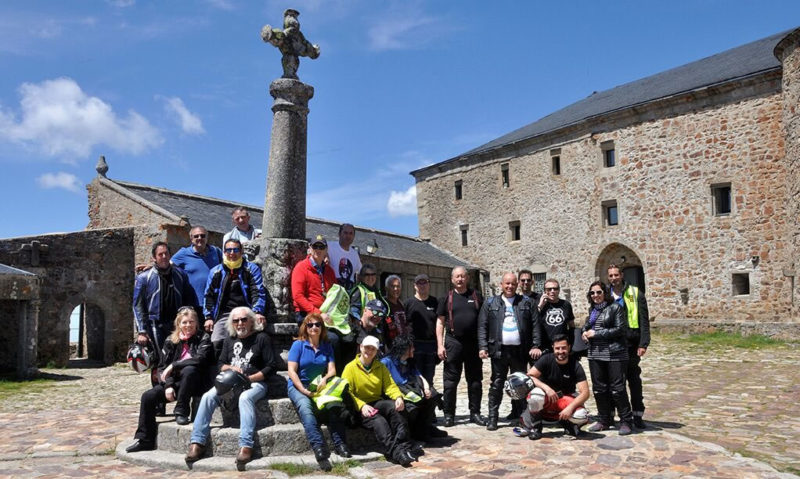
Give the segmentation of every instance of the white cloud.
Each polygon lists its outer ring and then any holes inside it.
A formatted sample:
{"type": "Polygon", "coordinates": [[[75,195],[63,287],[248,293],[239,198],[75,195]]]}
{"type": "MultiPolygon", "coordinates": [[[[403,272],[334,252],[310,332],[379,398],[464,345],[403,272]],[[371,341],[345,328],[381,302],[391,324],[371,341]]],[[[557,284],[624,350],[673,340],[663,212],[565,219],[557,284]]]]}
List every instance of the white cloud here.
{"type": "Polygon", "coordinates": [[[165,98],[165,108],[170,115],[175,119],[185,133],[190,134],[201,134],[205,133],[201,119],[187,109],[183,101],[178,97],[173,97],[171,98],[165,98]]]}
{"type": "Polygon", "coordinates": [[[115,7],[122,8],[133,6],[136,3],[135,0],[106,0],[108,1],[106,2],[115,7]]]}
{"type": "Polygon", "coordinates": [[[375,50],[396,50],[412,48],[426,42],[432,35],[435,31],[435,22],[432,18],[424,17],[418,18],[406,18],[402,19],[396,18],[380,20],[367,30],[371,48],[375,50]]]}
{"type": "Polygon", "coordinates": [[[399,191],[391,191],[390,196],[386,205],[387,210],[391,217],[404,216],[412,216],[417,214],[416,193],[416,186],[411,186],[405,192],[399,191]]]}
{"type": "Polygon", "coordinates": [[[231,0],[207,0],[208,3],[213,7],[224,10],[232,10],[235,8],[231,0]]]}
{"type": "Polygon", "coordinates": [[[23,144],[40,150],[48,156],[70,156],[87,157],[91,152],[93,147],[102,144],[121,152],[139,154],[162,144],[163,140],[158,130],[150,124],[148,120],[133,110],[129,110],[126,117],[117,116],[111,105],[96,97],[87,95],[73,79],[64,77],[51,80],[47,80],[37,84],[25,83],[20,86],[20,120],[11,112],[0,111],[0,139],[23,144]]]}
{"type": "Polygon", "coordinates": [[[46,173],[36,178],[36,182],[42,189],[48,189],[61,188],[72,192],[79,193],[83,192],[83,185],[75,175],[64,172],[59,172],[57,173],[46,173]]]}

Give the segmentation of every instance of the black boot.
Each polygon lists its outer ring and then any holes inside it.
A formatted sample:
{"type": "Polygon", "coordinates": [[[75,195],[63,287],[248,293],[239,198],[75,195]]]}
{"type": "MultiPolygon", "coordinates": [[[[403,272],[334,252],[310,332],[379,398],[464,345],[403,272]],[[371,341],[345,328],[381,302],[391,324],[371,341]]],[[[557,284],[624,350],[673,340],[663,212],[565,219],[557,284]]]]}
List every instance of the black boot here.
{"type": "Polygon", "coordinates": [[[488,418],[488,422],[486,428],[490,431],[494,431],[498,429],[498,416],[494,414],[490,414],[488,418]]]}

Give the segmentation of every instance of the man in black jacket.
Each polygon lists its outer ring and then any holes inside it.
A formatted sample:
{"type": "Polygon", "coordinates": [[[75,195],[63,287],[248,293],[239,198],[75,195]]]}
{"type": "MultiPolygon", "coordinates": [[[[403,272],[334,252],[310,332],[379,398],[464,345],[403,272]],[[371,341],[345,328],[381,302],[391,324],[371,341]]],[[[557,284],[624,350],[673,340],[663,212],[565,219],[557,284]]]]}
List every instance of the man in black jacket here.
{"type": "MultiPolygon", "coordinates": [[[[508,272],[503,275],[501,284],[502,294],[489,298],[481,308],[478,321],[478,332],[479,354],[481,359],[491,358],[491,377],[488,398],[488,406],[489,412],[487,430],[497,430],[498,414],[499,407],[502,400],[504,384],[509,372],[525,372],[528,359],[533,356],[532,341],[532,303],[521,295],[516,293],[518,283],[515,273],[508,272]]],[[[512,412],[517,418],[524,408],[524,400],[512,401],[512,412]]]]}
{"type": "Polygon", "coordinates": [[[560,285],[558,281],[552,278],[545,281],[543,293],[537,305],[534,322],[533,359],[538,359],[543,353],[552,352],[552,338],[562,334],[567,336],[571,348],[574,336],[574,315],[572,306],[570,302],[559,297],[560,285]]]}

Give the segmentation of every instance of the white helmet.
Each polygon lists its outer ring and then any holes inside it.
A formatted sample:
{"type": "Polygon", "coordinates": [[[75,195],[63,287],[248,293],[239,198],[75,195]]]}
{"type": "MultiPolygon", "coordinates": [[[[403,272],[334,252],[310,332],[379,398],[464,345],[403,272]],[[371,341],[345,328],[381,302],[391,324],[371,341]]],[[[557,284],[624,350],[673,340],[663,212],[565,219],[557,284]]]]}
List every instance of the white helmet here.
{"type": "Polygon", "coordinates": [[[583,407],[578,407],[573,413],[569,420],[572,424],[581,425],[587,424],[589,421],[589,413],[587,409],[583,407]]]}
{"type": "Polygon", "coordinates": [[[542,410],[545,404],[546,400],[546,394],[541,388],[535,387],[528,396],[528,410],[532,413],[536,413],[542,410]]]}
{"type": "Polygon", "coordinates": [[[155,361],[155,355],[149,344],[143,345],[134,342],[129,349],[127,356],[127,361],[134,371],[141,373],[149,369],[155,361]]]}

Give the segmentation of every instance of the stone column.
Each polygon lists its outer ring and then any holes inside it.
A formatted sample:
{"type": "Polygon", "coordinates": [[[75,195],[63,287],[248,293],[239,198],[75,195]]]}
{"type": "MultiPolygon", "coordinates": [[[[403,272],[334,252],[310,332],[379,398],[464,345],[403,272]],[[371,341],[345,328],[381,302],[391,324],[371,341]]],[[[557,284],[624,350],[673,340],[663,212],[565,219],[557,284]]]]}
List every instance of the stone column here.
{"type": "Polygon", "coordinates": [[[797,170],[800,166],[800,27],[782,39],[776,46],[774,52],[777,58],[781,61],[783,69],[782,76],[782,104],[783,113],[782,117],[785,137],[785,158],[786,166],[787,208],[789,215],[788,227],[791,256],[785,259],[786,263],[784,274],[792,289],[792,320],[797,322],[800,311],[800,279],[797,274],[800,270],[800,225],[797,220],[800,215],[800,175],[797,170]]]}
{"type": "Polygon", "coordinates": [[[266,195],[262,228],[264,237],[269,238],[305,239],[306,197],[307,126],[308,102],[313,96],[314,88],[295,79],[279,78],[270,84],[270,94],[275,99],[272,109],[274,113],[271,137],[266,195]]]}

